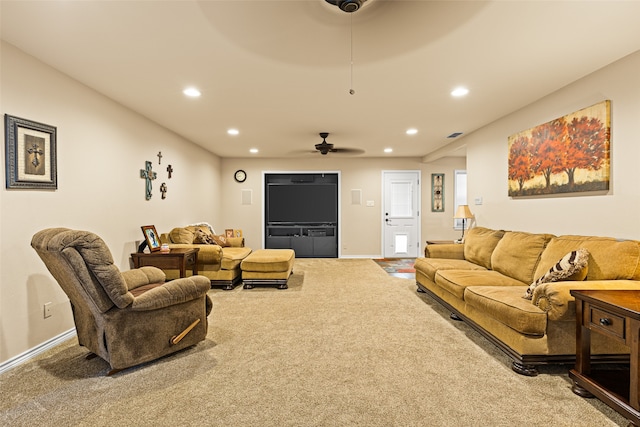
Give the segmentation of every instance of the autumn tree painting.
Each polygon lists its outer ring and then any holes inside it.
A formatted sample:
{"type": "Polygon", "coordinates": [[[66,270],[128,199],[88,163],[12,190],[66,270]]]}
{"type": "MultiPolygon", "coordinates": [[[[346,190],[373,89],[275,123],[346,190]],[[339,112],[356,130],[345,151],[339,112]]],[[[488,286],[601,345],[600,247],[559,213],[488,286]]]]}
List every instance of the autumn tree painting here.
{"type": "Polygon", "coordinates": [[[568,115],[537,126],[509,137],[509,163],[508,168],[509,196],[514,197],[546,195],[550,194],[609,190],[610,101],[603,102],[568,115]]]}

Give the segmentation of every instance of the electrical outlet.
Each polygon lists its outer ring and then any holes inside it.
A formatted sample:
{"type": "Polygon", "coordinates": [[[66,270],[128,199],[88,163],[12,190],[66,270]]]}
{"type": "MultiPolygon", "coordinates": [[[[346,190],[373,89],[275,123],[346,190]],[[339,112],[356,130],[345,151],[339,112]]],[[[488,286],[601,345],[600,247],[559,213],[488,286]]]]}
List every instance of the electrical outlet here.
{"type": "Polygon", "coordinates": [[[44,318],[47,318],[52,316],[52,303],[50,302],[44,304],[44,308],[43,315],[44,313],[44,318]]]}

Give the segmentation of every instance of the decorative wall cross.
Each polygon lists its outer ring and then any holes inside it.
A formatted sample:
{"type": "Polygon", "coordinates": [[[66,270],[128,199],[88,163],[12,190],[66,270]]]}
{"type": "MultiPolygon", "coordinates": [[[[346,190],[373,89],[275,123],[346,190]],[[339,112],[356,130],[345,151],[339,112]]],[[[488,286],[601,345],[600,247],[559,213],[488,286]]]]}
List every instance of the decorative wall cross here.
{"type": "Polygon", "coordinates": [[[159,151],[157,155],[159,162],[157,163],[161,164],[161,158],[163,157],[161,151],[159,151]]]}
{"type": "Polygon", "coordinates": [[[146,187],[145,185],[146,190],[145,195],[146,200],[150,200],[152,196],[152,180],[156,179],[157,175],[156,173],[152,171],[152,163],[149,161],[145,161],[145,169],[140,169],[140,177],[145,178],[146,182],[146,187]]]}
{"type": "Polygon", "coordinates": [[[162,194],[161,198],[163,199],[167,198],[166,197],[167,188],[166,183],[162,183],[160,187],[160,191],[162,194]]]}
{"type": "Polygon", "coordinates": [[[38,143],[33,143],[32,147],[26,150],[30,154],[35,154],[31,163],[36,167],[40,164],[40,159],[39,161],[38,155],[42,155],[45,153],[44,152],[40,147],[38,143]]]}
{"type": "Polygon", "coordinates": [[[173,170],[171,165],[168,165],[167,169],[166,169],[168,173],[168,178],[170,179],[172,178],[172,174],[173,170]]]}

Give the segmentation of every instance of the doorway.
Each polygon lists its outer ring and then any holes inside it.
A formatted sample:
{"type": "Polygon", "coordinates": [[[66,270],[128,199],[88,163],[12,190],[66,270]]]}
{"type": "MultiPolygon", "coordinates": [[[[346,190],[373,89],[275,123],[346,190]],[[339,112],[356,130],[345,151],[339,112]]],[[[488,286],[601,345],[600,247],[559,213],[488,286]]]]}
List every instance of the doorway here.
{"type": "Polygon", "coordinates": [[[383,171],[383,257],[388,258],[414,258],[419,256],[420,244],[420,171],[383,171]]]}

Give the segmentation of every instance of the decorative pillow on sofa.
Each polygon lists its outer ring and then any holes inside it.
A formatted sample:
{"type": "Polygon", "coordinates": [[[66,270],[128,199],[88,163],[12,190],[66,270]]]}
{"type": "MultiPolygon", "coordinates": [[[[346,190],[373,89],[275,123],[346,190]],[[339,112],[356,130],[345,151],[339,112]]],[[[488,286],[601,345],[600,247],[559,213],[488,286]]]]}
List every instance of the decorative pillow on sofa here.
{"type": "Polygon", "coordinates": [[[209,234],[200,229],[197,229],[195,233],[194,239],[193,242],[195,244],[217,244],[212,235],[209,234]]]}
{"type": "Polygon", "coordinates": [[[585,248],[580,249],[569,252],[553,266],[547,272],[532,283],[528,288],[523,298],[528,299],[532,299],[534,289],[541,284],[566,280],[579,281],[586,279],[588,265],[589,253],[585,248]]]}
{"type": "Polygon", "coordinates": [[[229,247],[230,245],[227,239],[224,235],[211,235],[213,236],[209,236],[214,240],[215,244],[217,244],[222,247],[229,247]]]}

